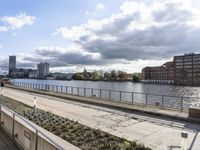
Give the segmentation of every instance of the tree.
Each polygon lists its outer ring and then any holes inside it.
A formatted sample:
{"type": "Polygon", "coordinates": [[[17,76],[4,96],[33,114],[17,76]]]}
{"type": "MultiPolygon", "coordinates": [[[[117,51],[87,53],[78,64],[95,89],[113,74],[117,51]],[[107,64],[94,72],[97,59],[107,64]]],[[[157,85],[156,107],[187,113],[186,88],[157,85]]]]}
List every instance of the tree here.
{"type": "Polygon", "coordinates": [[[117,78],[117,74],[115,70],[112,70],[111,72],[111,76],[112,80],[116,80],[117,78]]]}
{"type": "Polygon", "coordinates": [[[97,72],[96,70],[92,72],[92,80],[96,81],[100,79],[100,77],[98,71],[97,72]]]}
{"type": "Polygon", "coordinates": [[[83,74],[84,78],[84,80],[88,80],[91,79],[91,73],[86,70],[86,68],[84,68],[84,70],[82,74],[83,74]]]}
{"type": "Polygon", "coordinates": [[[100,79],[102,80],[104,77],[104,71],[103,70],[99,70],[100,79]]]}
{"type": "Polygon", "coordinates": [[[134,73],[132,77],[132,81],[135,82],[139,82],[137,81],[141,80],[141,73],[134,73]]]}
{"type": "Polygon", "coordinates": [[[77,80],[84,80],[84,78],[83,74],[77,73],[73,75],[72,78],[72,79],[77,80]]]}
{"type": "Polygon", "coordinates": [[[104,75],[104,79],[106,80],[110,80],[111,78],[111,73],[107,72],[105,72],[104,75]]]}
{"type": "Polygon", "coordinates": [[[117,76],[120,80],[127,80],[128,76],[128,74],[127,73],[122,71],[118,71],[117,76]]]}

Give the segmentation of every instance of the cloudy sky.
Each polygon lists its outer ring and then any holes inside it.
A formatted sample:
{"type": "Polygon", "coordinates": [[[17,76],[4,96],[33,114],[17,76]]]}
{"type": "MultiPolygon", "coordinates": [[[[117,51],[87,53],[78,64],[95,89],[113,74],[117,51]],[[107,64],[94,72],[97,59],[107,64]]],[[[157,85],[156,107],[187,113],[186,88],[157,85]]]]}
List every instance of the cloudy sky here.
{"type": "Polygon", "coordinates": [[[144,66],[151,66],[160,65],[166,61],[171,60],[173,56],[191,52],[200,53],[200,0],[50,0],[46,1],[42,0],[0,0],[0,71],[7,71],[8,59],[9,55],[17,55],[17,66],[35,68],[37,63],[44,61],[49,62],[51,67],[51,71],[72,72],[82,71],[85,66],[89,70],[99,69],[108,70],[116,69],[131,72],[139,72],[144,66]]]}

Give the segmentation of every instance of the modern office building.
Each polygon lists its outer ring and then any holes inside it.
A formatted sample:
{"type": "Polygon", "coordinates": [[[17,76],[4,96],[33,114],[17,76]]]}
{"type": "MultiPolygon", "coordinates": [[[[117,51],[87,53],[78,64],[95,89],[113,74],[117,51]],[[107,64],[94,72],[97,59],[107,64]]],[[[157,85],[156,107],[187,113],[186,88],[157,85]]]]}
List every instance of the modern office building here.
{"type": "Polygon", "coordinates": [[[9,76],[10,76],[12,72],[16,69],[16,56],[9,56],[9,76]]]}
{"type": "Polygon", "coordinates": [[[49,64],[47,63],[42,63],[41,61],[41,63],[37,65],[37,74],[38,78],[45,78],[49,73],[49,64]]]}
{"type": "Polygon", "coordinates": [[[186,85],[200,85],[200,54],[199,54],[189,53],[191,54],[187,54],[179,56],[175,56],[174,59],[175,65],[174,82],[175,84],[186,85]]]}
{"type": "Polygon", "coordinates": [[[162,65],[163,66],[151,67],[146,67],[142,69],[142,76],[143,82],[158,83],[173,83],[174,81],[174,62],[168,62],[162,65]]]}

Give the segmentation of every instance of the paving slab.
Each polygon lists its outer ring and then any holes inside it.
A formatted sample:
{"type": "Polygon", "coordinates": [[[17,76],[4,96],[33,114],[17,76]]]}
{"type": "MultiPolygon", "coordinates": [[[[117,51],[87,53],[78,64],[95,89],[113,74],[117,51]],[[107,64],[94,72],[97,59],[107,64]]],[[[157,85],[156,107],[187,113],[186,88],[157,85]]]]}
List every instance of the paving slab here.
{"type": "Polygon", "coordinates": [[[0,150],[20,150],[15,143],[13,143],[9,136],[0,128],[0,150]]]}

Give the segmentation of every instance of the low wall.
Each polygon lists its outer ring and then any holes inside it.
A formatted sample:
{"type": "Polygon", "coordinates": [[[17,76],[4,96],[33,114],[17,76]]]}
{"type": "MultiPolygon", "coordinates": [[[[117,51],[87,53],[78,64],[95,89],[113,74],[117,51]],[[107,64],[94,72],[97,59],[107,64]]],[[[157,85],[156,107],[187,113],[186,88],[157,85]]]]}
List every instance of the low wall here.
{"type": "Polygon", "coordinates": [[[68,149],[73,150],[78,150],[80,149],[76,147],[67,142],[53,134],[29,121],[24,118],[22,121],[22,117],[17,115],[11,111],[2,106],[0,106],[0,116],[1,126],[11,138],[21,149],[28,150],[59,150],[57,149],[66,150],[68,149]],[[53,144],[49,139],[51,139],[55,140],[55,141],[58,145],[53,144]],[[45,132],[46,137],[44,135],[45,132]],[[47,137],[49,138],[48,140],[47,137]]]}

